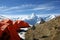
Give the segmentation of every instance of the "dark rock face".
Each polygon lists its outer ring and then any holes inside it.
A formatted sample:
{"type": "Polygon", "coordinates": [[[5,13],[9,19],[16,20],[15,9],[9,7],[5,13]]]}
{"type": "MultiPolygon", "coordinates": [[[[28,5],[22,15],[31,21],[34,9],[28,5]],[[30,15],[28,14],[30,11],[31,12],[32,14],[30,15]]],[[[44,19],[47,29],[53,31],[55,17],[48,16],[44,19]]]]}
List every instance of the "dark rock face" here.
{"type": "Polygon", "coordinates": [[[36,27],[33,31],[31,27],[27,32],[25,36],[27,38],[24,40],[60,40],[60,16],[58,17],[57,17],[49,21],[42,24],[39,24],[34,27],[36,27]]]}
{"type": "Polygon", "coordinates": [[[41,24],[45,22],[44,19],[41,18],[41,20],[40,24],[41,24]]]}

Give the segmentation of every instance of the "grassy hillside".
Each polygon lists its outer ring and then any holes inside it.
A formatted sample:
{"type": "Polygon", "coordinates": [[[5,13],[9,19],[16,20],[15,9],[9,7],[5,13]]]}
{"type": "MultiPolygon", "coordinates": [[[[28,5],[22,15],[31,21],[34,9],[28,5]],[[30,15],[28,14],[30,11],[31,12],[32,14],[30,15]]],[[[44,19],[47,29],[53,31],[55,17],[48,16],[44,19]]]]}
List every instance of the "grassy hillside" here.
{"type": "Polygon", "coordinates": [[[57,17],[47,22],[40,24],[35,25],[35,29],[34,30],[31,28],[28,30],[25,36],[27,38],[24,40],[60,40],[60,16],[58,17],[57,17]]]}

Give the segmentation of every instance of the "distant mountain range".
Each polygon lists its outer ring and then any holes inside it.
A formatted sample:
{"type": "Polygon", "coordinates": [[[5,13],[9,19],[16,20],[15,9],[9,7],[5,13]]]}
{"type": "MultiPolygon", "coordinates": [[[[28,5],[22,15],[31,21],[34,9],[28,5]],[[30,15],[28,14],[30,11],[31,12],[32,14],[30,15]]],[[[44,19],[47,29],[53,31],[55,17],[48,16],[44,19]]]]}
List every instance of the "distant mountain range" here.
{"type": "MultiPolygon", "coordinates": [[[[42,19],[44,21],[48,21],[56,17],[54,16],[56,15],[50,15],[43,17],[41,17],[33,13],[31,13],[33,14],[28,16],[22,17],[16,17],[8,18],[14,21],[17,20],[23,20],[31,25],[35,25],[34,24],[42,22],[42,19]]],[[[0,20],[6,18],[8,17],[2,16],[0,14],[0,20]]]]}

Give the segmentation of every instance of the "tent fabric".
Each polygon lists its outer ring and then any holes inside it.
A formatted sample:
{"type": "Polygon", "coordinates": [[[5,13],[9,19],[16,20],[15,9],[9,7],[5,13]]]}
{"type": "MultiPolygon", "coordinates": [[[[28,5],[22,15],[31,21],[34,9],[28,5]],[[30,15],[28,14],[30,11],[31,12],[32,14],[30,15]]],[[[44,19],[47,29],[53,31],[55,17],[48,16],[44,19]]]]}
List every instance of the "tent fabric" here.
{"type": "Polygon", "coordinates": [[[18,30],[21,28],[26,28],[30,27],[28,23],[21,20],[17,20],[17,22],[16,20],[14,24],[13,24],[15,29],[18,30]]]}
{"type": "Polygon", "coordinates": [[[29,24],[23,21],[19,20],[15,21],[15,23],[13,23],[13,21],[9,19],[5,19],[1,21],[0,22],[0,40],[21,40],[21,39],[18,34],[17,30],[20,30],[20,28],[25,28],[30,27],[29,24]]]}
{"type": "Polygon", "coordinates": [[[3,31],[7,25],[7,23],[4,24],[3,22],[0,22],[0,38],[2,35],[3,31]],[[5,26],[5,27],[4,28],[4,26],[5,26]]]}

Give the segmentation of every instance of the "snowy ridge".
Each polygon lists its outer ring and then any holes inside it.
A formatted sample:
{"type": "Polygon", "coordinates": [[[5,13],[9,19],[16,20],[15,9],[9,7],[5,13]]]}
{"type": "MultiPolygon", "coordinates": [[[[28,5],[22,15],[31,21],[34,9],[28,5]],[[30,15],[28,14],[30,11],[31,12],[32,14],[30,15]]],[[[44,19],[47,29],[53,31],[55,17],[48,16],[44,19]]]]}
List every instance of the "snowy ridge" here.
{"type": "MultiPolygon", "coordinates": [[[[30,15],[21,16],[15,17],[10,17],[8,18],[14,21],[17,20],[22,20],[30,24],[31,25],[35,25],[33,24],[39,23],[43,20],[42,19],[45,21],[48,21],[56,17],[55,15],[49,15],[45,17],[42,17],[37,15],[33,13],[30,15]]],[[[1,16],[0,14],[0,19],[3,19],[8,17],[1,16]]]]}
{"type": "Polygon", "coordinates": [[[46,19],[43,20],[48,21],[56,17],[55,15],[50,15],[44,18],[46,19]]]}

